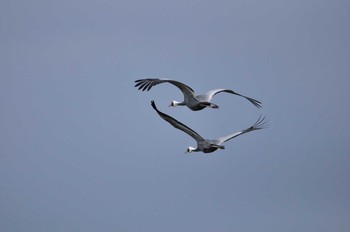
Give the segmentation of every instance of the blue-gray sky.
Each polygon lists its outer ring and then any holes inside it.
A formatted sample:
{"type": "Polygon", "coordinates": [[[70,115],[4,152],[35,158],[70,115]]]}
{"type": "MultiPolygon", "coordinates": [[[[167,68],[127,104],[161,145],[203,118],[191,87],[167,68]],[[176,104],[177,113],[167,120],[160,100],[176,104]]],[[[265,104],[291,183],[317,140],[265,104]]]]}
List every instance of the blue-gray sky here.
{"type": "Polygon", "coordinates": [[[31,231],[131,231],[200,231],[204,232],[219,231],[279,231],[350,231],[350,131],[348,120],[350,116],[348,89],[350,85],[350,2],[338,0],[303,0],[170,1],[153,0],[149,1],[27,1],[2,1],[0,12],[0,209],[0,230],[4,232],[31,231]],[[201,93],[213,88],[229,88],[263,102],[263,109],[257,109],[246,100],[226,94],[217,95],[212,101],[221,106],[219,110],[191,111],[184,107],[167,108],[171,100],[181,100],[182,94],[171,85],[162,84],[145,93],[133,88],[134,80],[154,76],[180,80],[201,93]],[[243,129],[251,125],[261,114],[266,115],[271,125],[269,129],[249,133],[228,142],[225,149],[210,154],[196,153],[183,155],[186,147],[196,145],[193,139],[162,120],[151,108],[150,103],[154,98],[160,110],[180,120],[207,138],[213,138],[243,129]]]}

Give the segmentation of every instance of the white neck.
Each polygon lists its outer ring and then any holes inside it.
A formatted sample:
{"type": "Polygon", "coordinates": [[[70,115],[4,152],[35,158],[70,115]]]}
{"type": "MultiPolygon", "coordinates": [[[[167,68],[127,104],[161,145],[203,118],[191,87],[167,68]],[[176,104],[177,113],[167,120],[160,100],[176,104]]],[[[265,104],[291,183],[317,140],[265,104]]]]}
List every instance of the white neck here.
{"type": "Polygon", "coordinates": [[[179,102],[174,100],[174,102],[173,100],[169,106],[170,107],[174,107],[178,106],[185,105],[183,102],[179,102]]]}
{"type": "Polygon", "coordinates": [[[186,153],[189,153],[198,151],[197,148],[192,147],[188,147],[186,153]]]}

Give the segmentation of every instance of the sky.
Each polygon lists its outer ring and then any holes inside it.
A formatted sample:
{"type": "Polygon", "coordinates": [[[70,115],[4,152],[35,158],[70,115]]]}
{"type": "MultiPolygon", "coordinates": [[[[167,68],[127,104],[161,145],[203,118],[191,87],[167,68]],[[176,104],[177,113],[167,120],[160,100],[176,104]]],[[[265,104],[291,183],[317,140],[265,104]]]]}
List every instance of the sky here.
{"type": "Polygon", "coordinates": [[[82,1],[4,0],[0,9],[0,226],[1,232],[118,231],[132,232],[143,231],[195,231],[210,232],[215,231],[284,232],[335,231],[350,231],[350,129],[349,125],[350,109],[348,92],[350,71],[350,2],[341,0],[258,0],[212,1],[202,0],[96,1],[92,0],[82,1]],[[214,88],[226,88],[262,101],[262,108],[258,109],[243,98],[224,93],[217,95],[212,101],[221,107],[194,112],[185,107],[168,108],[172,100],[182,101],[181,91],[169,84],[158,85],[148,92],[138,91],[134,86],[134,80],[150,77],[168,78],[184,82],[200,94],[214,88]],[[154,99],[158,109],[184,123],[206,138],[211,139],[247,128],[262,115],[269,121],[269,128],[245,134],[226,143],[226,149],[207,154],[201,153],[183,154],[188,146],[196,146],[196,142],[189,136],[173,127],[159,117],[149,104],[154,99]]]}

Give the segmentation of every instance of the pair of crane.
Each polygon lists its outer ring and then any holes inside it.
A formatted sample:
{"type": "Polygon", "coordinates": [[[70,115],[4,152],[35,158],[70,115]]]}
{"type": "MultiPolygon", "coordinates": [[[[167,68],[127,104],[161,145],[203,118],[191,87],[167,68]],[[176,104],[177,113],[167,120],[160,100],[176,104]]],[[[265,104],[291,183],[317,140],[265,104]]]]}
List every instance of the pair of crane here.
{"type": "MultiPolygon", "coordinates": [[[[182,102],[174,101],[171,102],[170,107],[181,106],[186,106],[193,111],[197,111],[209,107],[218,110],[219,106],[210,102],[211,100],[216,94],[224,92],[236,95],[246,99],[259,109],[261,106],[261,102],[252,98],[240,94],[230,89],[217,89],[211,90],[204,94],[197,95],[192,88],[180,82],[174,80],[153,78],[146,79],[135,80],[135,87],[143,91],[148,91],[155,86],[162,83],[169,83],[175,86],[181,90],[184,96],[184,100],[182,102]]],[[[215,151],[218,149],[226,149],[222,144],[227,141],[232,139],[240,135],[253,131],[263,129],[267,127],[267,122],[264,117],[260,116],[256,122],[250,127],[240,131],[224,136],[214,139],[205,139],[196,132],[184,124],[172,117],[158,110],[154,101],[152,101],[151,104],[153,108],[158,114],[162,118],[176,128],[186,133],[197,141],[197,147],[188,147],[185,153],[198,152],[210,153],[215,151]]]]}

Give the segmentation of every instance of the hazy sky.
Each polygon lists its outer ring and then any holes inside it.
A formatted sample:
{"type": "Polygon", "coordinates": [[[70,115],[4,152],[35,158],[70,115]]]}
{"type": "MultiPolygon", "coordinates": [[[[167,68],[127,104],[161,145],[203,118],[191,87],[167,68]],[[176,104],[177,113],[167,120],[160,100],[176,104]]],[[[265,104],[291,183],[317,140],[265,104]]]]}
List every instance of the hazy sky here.
{"type": "Polygon", "coordinates": [[[5,232],[115,231],[136,232],[140,231],[227,232],[235,231],[270,232],[350,231],[350,109],[348,90],[350,83],[350,2],[339,0],[308,0],[162,1],[158,0],[142,1],[95,0],[82,1],[4,0],[0,10],[0,231],[5,232]],[[184,82],[200,93],[215,88],[228,88],[262,101],[263,109],[257,109],[245,99],[222,93],[212,100],[220,106],[220,110],[206,109],[195,113],[185,107],[167,108],[172,100],[182,100],[181,91],[168,84],[158,85],[149,92],[142,92],[134,88],[134,80],[148,77],[166,77],[184,82]],[[228,142],[225,149],[209,154],[198,153],[184,154],[185,148],[197,145],[192,138],[163,121],[150,106],[150,100],[155,100],[159,109],[189,126],[208,139],[231,133],[249,127],[262,114],[269,119],[270,128],[246,134],[228,142]]]}

